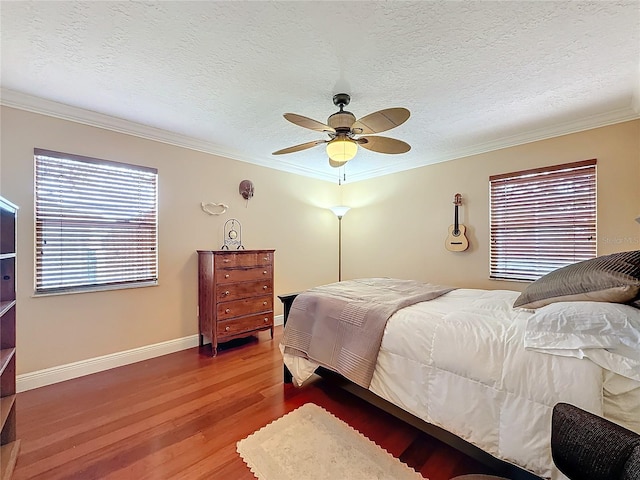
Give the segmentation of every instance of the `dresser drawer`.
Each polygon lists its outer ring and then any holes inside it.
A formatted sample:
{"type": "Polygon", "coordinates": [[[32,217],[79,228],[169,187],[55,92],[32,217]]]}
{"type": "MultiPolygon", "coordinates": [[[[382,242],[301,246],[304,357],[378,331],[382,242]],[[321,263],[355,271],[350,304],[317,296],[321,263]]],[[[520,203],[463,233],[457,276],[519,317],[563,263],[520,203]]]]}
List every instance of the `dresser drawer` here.
{"type": "Polygon", "coordinates": [[[273,291],[273,282],[271,278],[261,281],[245,282],[234,284],[219,285],[217,289],[216,300],[218,302],[224,302],[263,295],[272,295],[273,291]]]}
{"type": "Polygon", "coordinates": [[[267,265],[271,265],[273,257],[271,252],[252,252],[248,253],[230,252],[229,253],[225,252],[225,253],[218,254],[218,261],[216,261],[216,269],[220,269],[232,267],[245,267],[267,265]]]}
{"type": "Polygon", "coordinates": [[[269,266],[262,266],[230,269],[232,268],[219,269],[215,271],[215,283],[220,284],[233,283],[252,280],[268,279],[272,278],[272,272],[273,268],[270,264],[269,266]]]}
{"type": "Polygon", "coordinates": [[[270,295],[266,296],[249,298],[227,302],[222,302],[217,305],[217,315],[218,321],[228,319],[234,317],[242,316],[262,312],[271,312],[273,309],[273,296],[270,295]]]}
{"type": "Polygon", "coordinates": [[[270,311],[269,313],[252,315],[229,320],[222,320],[217,323],[217,333],[219,337],[229,336],[260,329],[273,327],[273,315],[270,311]]]}

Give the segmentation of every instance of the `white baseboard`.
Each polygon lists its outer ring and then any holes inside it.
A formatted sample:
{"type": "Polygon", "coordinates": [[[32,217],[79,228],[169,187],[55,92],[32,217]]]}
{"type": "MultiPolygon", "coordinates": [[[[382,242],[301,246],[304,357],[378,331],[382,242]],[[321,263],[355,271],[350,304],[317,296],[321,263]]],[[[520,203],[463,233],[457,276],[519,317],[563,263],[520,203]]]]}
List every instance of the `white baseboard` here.
{"type": "MultiPolygon", "coordinates": [[[[198,335],[190,336],[102,356],[19,375],[16,379],[16,388],[19,393],[36,388],[68,380],[133,363],[191,348],[198,346],[198,335]]],[[[284,320],[282,314],[274,317],[274,325],[282,325],[284,320]]]]}

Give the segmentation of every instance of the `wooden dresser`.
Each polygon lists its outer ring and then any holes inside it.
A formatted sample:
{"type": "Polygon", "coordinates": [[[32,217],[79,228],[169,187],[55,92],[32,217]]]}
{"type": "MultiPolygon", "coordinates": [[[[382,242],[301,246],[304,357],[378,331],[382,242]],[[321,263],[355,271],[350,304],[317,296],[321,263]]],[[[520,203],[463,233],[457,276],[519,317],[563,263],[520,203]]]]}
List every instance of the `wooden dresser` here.
{"type": "Polygon", "coordinates": [[[213,357],[217,354],[218,344],[236,338],[248,336],[262,330],[270,330],[272,339],[274,325],[273,304],[274,300],[273,279],[274,250],[217,250],[213,251],[198,250],[199,280],[199,340],[200,346],[211,342],[213,357]]]}

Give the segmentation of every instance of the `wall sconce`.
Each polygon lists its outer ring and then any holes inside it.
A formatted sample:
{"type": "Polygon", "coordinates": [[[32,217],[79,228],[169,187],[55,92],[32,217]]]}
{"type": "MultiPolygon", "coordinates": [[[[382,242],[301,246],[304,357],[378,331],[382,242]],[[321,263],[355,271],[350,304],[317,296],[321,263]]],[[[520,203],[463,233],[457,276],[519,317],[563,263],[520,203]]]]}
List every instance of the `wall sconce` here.
{"type": "Polygon", "coordinates": [[[338,267],[338,280],[341,281],[341,260],[342,256],[341,249],[341,222],[342,218],[351,208],[347,206],[334,206],[329,209],[335,214],[339,221],[339,249],[338,254],[339,252],[338,267]]]}
{"type": "Polygon", "coordinates": [[[636,221],[636,222],[640,223],[640,216],[639,216],[635,219],[636,221]]]}

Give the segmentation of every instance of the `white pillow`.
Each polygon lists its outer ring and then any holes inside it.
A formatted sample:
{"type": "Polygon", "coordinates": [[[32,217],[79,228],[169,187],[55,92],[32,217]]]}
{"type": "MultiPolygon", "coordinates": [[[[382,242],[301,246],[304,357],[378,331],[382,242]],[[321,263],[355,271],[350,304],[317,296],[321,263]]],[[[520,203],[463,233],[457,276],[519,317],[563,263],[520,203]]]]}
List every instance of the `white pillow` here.
{"type": "Polygon", "coordinates": [[[613,348],[623,345],[640,350],[640,310],[631,306],[615,303],[584,301],[586,302],[563,302],[553,303],[538,309],[528,320],[525,332],[524,343],[526,348],[560,349],[613,348]]]}
{"type": "Polygon", "coordinates": [[[548,305],[539,309],[528,319],[524,339],[524,346],[529,350],[547,354],[589,359],[603,368],[623,376],[640,381],[640,310],[631,306],[614,303],[594,302],[560,302],[548,305]]]}

